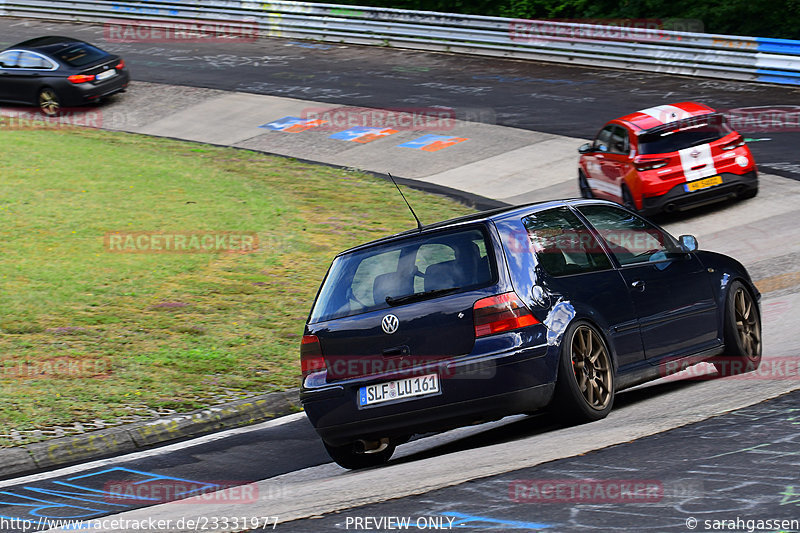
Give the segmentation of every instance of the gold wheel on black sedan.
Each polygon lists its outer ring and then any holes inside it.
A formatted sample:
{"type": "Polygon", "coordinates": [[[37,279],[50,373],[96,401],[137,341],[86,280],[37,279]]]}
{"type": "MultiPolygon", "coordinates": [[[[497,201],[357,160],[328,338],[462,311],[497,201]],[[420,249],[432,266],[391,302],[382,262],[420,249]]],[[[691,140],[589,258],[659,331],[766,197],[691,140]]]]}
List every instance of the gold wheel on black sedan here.
{"type": "Polygon", "coordinates": [[[41,90],[39,94],[39,106],[43,114],[47,116],[57,116],[61,108],[60,101],[55,91],[49,87],[41,90]]]}

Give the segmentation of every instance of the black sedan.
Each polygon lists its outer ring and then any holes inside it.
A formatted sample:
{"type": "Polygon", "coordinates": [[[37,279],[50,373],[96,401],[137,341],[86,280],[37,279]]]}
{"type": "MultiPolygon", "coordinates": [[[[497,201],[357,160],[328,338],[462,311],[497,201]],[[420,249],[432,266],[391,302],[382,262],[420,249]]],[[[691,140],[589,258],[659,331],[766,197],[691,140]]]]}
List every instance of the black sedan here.
{"type": "Polygon", "coordinates": [[[88,43],[67,37],[45,36],[22,42],[0,52],[0,101],[9,103],[38,106],[46,116],[57,116],[63,108],[83,105],[125,90],[129,83],[130,77],[124,62],[119,56],[104,51],[88,43]]]}
{"type": "Polygon", "coordinates": [[[335,462],[347,468],[372,467],[388,460],[395,447],[417,434],[548,408],[560,419],[575,422],[599,420],[609,414],[616,391],[677,372],[697,362],[711,360],[723,376],[757,369],[761,359],[760,295],[743,265],[728,256],[698,249],[696,239],[688,234],[678,239],[630,210],[603,200],[569,200],[507,208],[434,224],[347,250],[335,258],[310,314],[301,346],[302,385],[301,398],[307,415],[335,462]]]}

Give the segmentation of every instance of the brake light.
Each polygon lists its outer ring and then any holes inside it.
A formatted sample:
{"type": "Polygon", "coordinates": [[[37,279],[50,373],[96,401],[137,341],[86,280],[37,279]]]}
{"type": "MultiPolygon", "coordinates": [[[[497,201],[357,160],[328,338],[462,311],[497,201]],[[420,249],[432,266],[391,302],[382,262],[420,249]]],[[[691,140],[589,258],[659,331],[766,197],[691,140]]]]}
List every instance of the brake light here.
{"type": "Polygon", "coordinates": [[[301,343],[301,366],[303,378],[313,373],[326,369],[325,361],[322,355],[321,345],[316,335],[303,335],[301,343]]]}
{"type": "Polygon", "coordinates": [[[480,337],[521,328],[540,323],[514,292],[506,293],[478,300],[473,307],[475,336],[480,337]]]}
{"type": "Polygon", "coordinates": [[[745,142],[743,136],[739,135],[728,143],[722,146],[722,150],[731,150],[739,147],[744,146],[745,142]]]}
{"type": "Polygon", "coordinates": [[[634,165],[637,171],[646,171],[661,168],[667,165],[669,159],[638,159],[638,158],[634,160],[634,165]]]}
{"type": "Polygon", "coordinates": [[[67,78],[71,83],[75,84],[79,84],[94,81],[96,76],[92,75],[78,74],[76,75],[72,75],[67,78]]]}
{"type": "Polygon", "coordinates": [[[125,67],[125,63],[124,60],[121,59],[117,65],[116,64],[115,69],[120,70],[124,68],[125,67]]]}

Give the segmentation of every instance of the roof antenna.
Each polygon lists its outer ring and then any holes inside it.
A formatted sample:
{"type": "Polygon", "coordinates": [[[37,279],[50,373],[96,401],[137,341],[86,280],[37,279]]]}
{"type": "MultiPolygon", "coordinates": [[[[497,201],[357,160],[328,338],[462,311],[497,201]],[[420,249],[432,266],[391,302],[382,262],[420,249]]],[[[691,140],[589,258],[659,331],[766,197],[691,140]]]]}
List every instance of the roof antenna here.
{"type": "Polygon", "coordinates": [[[392,175],[389,172],[388,175],[407,205],[415,219],[417,223],[418,230],[422,232],[423,226],[419,219],[411,206],[399,187],[392,175]]]}

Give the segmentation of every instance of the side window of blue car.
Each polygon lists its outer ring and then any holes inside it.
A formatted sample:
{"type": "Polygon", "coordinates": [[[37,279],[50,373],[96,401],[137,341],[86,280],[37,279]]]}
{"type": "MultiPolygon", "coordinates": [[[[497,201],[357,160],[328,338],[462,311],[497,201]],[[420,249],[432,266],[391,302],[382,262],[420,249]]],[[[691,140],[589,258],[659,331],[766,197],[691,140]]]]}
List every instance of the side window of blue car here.
{"type": "Polygon", "coordinates": [[[523,222],[541,267],[549,274],[555,276],[569,275],[608,269],[612,267],[611,262],[600,244],[591,232],[568,207],[561,207],[533,214],[525,218],[523,222]]]}
{"type": "Polygon", "coordinates": [[[604,205],[587,205],[579,208],[580,212],[598,232],[608,245],[610,249],[621,265],[633,264],[668,259],[670,254],[682,252],[674,238],[664,231],[634,214],[620,208],[604,205]]]}

